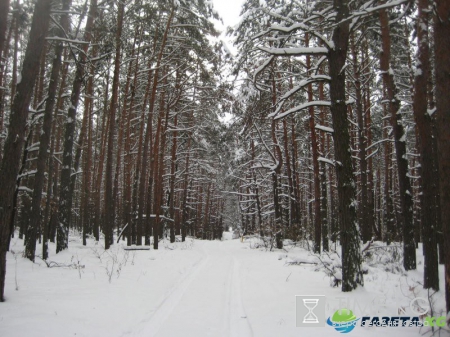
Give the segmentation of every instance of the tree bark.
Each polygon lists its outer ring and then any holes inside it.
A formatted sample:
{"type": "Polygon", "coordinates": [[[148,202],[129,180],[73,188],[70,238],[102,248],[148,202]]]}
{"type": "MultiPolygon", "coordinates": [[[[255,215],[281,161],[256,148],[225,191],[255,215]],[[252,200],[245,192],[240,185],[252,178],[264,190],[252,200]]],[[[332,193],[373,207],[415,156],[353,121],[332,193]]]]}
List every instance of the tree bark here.
{"type": "Polygon", "coordinates": [[[421,193],[420,197],[421,213],[420,221],[422,226],[422,232],[424,251],[424,288],[432,288],[437,291],[439,290],[438,259],[437,250],[436,225],[436,209],[435,204],[438,203],[435,182],[435,177],[433,139],[433,133],[431,119],[428,113],[428,94],[427,87],[430,64],[429,63],[428,16],[429,0],[419,0],[417,29],[418,51],[418,60],[415,74],[414,91],[414,114],[419,138],[417,142],[420,158],[421,193]]]}
{"type": "Polygon", "coordinates": [[[113,244],[113,232],[115,217],[115,209],[114,204],[115,202],[113,184],[113,159],[114,138],[116,126],[115,119],[119,93],[118,93],[120,69],[121,49],[121,43],[122,27],[124,11],[124,2],[119,0],[116,39],[116,47],[114,65],[114,74],[113,78],[111,104],[109,111],[109,118],[108,143],[106,163],[105,182],[105,209],[104,224],[103,228],[105,237],[105,249],[109,249],[110,245],[113,244]]]}
{"type": "Polygon", "coordinates": [[[447,61],[450,54],[450,2],[445,0],[436,0],[434,23],[434,45],[435,57],[436,101],[438,153],[440,185],[440,201],[442,228],[444,245],[445,279],[445,285],[446,311],[450,312],[450,206],[450,127],[450,62],[447,61]]]}
{"type": "Polygon", "coordinates": [[[177,164],[176,166],[177,154],[177,138],[178,134],[176,130],[178,123],[178,115],[176,114],[174,118],[174,125],[175,131],[173,131],[172,139],[171,160],[170,183],[169,191],[169,195],[170,201],[169,206],[170,226],[170,241],[171,243],[175,242],[175,214],[174,210],[175,202],[175,186],[176,170],[177,164]]]}
{"type": "Polygon", "coordinates": [[[17,86],[16,94],[13,98],[9,129],[4,148],[4,156],[0,168],[0,206],[0,301],[4,301],[4,292],[6,269],[6,251],[10,234],[10,221],[15,184],[19,167],[20,157],[24,143],[24,138],[26,130],[26,123],[28,115],[28,108],[30,103],[34,85],[39,69],[40,56],[43,51],[45,39],[48,29],[50,16],[51,4],[51,0],[38,0],[35,5],[29,37],[22,68],[22,77],[17,86]]]}
{"type": "MultiPolygon", "coordinates": [[[[87,56],[88,44],[83,44],[83,53],[79,53],[79,58],[76,62],[76,71],[70,99],[70,106],[68,110],[65,127],[63,153],[61,173],[61,180],[59,206],[59,212],[57,230],[57,244],[56,253],[68,248],[68,237],[72,206],[72,200],[73,194],[71,190],[72,165],[75,125],[76,127],[76,112],[78,105],[85,72],[84,65],[87,56]]],[[[94,24],[94,19],[96,15],[97,7],[97,0],[91,0],[90,7],[86,24],[84,38],[84,42],[90,42],[91,38],[91,34],[94,24]]]]}
{"type": "MultiPolygon", "coordinates": [[[[55,100],[59,79],[62,60],[63,45],[62,42],[57,42],[55,48],[55,54],[53,61],[47,97],[45,105],[44,119],[39,139],[39,152],[36,165],[36,173],[34,177],[34,186],[32,196],[32,204],[30,214],[30,218],[25,256],[29,259],[34,262],[35,258],[36,240],[36,236],[39,225],[41,221],[41,206],[42,192],[44,185],[44,178],[46,165],[48,157],[48,151],[50,140],[51,130],[53,119],[53,112],[55,104],[55,100]]],[[[68,14],[62,14],[60,21],[61,28],[58,28],[56,35],[63,38],[65,33],[61,30],[67,31],[69,27],[69,19],[68,14]]],[[[70,8],[71,0],[63,0],[62,11],[68,12],[70,8]]]]}
{"type": "Polygon", "coordinates": [[[5,0],[0,2],[0,59],[3,52],[3,51],[5,47],[6,36],[7,26],[7,19],[9,11],[9,6],[10,0],[5,0]]]}
{"type": "Polygon", "coordinates": [[[397,96],[398,91],[395,84],[393,71],[390,66],[391,44],[388,15],[386,10],[382,9],[379,13],[380,18],[382,42],[382,51],[380,55],[380,66],[389,104],[388,104],[391,117],[391,124],[393,128],[394,140],[396,153],[401,211],[403,246],[404,258],[403,265],[406,270],[411,270],[416,269],[416,257],[414,237],[413,210],[412,191],[408,171],[408,162],[406,156],[406,136],[399,112],[400,108],[400,101],[397,96]]]}
{"type": "Polygon", "coordinates": [[[360,184],[361,190],[359,215],[362,238],[363,242],[368,242],[371,238],[372,228],[370,227],[368,209],[368,197],[367,174],[366,144],[365,131],[365,127],[363,109],[361,81],[360,67],[358,57],[358,52],[355,45],[354,36],[352,36],[352,42],[351,44],[353,65],[354,87],[356,100],[355,103],[355,107],[357,118],[357,125],[358,123],[357,134],[359,151],[360,179],[360,184]]]}
{"type": "Polygon", "coordinates": [[[349,39],[349,21],[345,19],[349,16],[348,0],[335,0],[334,5],[336,12],[336,20],[337,24],[333,31],[332,40],[335,47],[329,51],[329,70],[331,79],[330,84],[331,110],[334,131],[333,133],[335,152],[337,184],[339,208],[340,238],[342,249],[342,291],[346,292],[356,289],[358,285],[363,285],[363,277],[361,267],[361,259],[359,233],[356,210],[356,193],[354,173],[352,163],[345,91],[345,72],[343,68],[346,62],[349,39]]]}

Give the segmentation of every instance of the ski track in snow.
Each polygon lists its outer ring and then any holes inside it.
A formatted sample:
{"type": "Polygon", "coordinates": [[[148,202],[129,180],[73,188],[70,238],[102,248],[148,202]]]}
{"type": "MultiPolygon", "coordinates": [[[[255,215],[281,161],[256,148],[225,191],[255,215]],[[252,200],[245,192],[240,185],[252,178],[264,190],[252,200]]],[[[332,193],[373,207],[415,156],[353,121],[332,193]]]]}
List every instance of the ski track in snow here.
{"type": "Polygon", "coordinates": [[[156,336],[161,327],[168,318],[179,303],[189,286],[196,277],[199,272],[205,267],[209,260],[209,255],[203,248],[203,257],[193,265],[191,270],[185,275],[181,277],[180,281],[169,290],[160,304],[154,310],[150,317],[143,320],[139,323],[139,327],[134,332],[128,331],[122,336],[141,336],[143,335],[151,337],[156,336]]]}
{"type": "Polygon", "coordinates": [[[243,302],[241,291],[240,264],[233,255],[232,261],[232,265],[230,275],[230,281],[228,289],[230,290],[229,313],[230,337],[248,337],[253,336],[252,328],[247,316],[243,302]]]}
{"type": "Polygon", "coordinates": [[[180,281],[168,292],[163,300],[154,310],[150,317],[146,318],[140,322],[138,328],[132,332],[128,332],[123,336],[138,336],[161,337],[178,335],[188,331],[190,335],[200,334],[204,335],[206,328],[206,336],[247,337],[253,337],[253,331],[244,307],[241,290],[240,265],[233,253],[224,249],[223,244],[215,242],[214,246],[207,244],[203,249],[204,255],[180,281]],[[223,285],[222,292],[216,290],[219,283],[223,285]],[[205,308],[201,312],[197,312],[199,307],[205,308]],[[198,301],[204,301],[204,305],[200,306],[198,301]],[[180,329],[179,333],[173,329],[180,329]]]}

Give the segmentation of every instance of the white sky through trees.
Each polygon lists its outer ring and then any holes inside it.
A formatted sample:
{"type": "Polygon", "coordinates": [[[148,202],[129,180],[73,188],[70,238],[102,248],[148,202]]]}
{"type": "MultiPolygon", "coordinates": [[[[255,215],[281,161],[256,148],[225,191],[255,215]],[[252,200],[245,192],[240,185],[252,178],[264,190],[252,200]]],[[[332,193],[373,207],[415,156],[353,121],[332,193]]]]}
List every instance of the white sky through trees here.
{"type": "MultiPolygon", "coordinates": [[[[225,43],[232,54],[236,54],[236,50],[233,46],[232,38],[230,36],[226,37],[226,27],[237,25],[240,19],[239,17],[244,0],[213,0],[214,7],[223,21],[223,26],[220,22],[216,22],[216,26],[222,33],[220,39],[225,43]]],[[[226,112],[224,117],[218,117],[223,122],[228,123],[232,119],[232,115],[226,112]]]]}
{"type": "Polygon", "coordinates": [[[243,4],[243,0],[213,0],[214,7],[219,14],[223,20],[225,26],[232,26],[238,23],[242,4],[243,4]]]}
{"type": "Polygon", "coordinates": [[[222,33],[221,38],[226,44],[229,49],[234,55],[236,51],[233,45],[231,37],[226,37],[226,28],[229,26],[233,27],[238,23],[240,19],[239,17],[244,0],[213,0],[214,7],[223,21],[223,25],[219,22],[216,21],[216,26],[222,33]]]}

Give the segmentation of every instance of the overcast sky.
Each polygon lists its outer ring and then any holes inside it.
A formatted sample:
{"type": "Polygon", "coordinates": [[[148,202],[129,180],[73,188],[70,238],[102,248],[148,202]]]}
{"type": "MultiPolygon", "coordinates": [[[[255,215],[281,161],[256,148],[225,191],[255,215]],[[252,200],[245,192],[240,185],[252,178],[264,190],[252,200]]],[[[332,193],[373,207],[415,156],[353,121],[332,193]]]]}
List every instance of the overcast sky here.
{"type": "MultiPolygon", "coordinates": [[[[216,10],[223,21],[224,25],[222,26],[217,23],[217,27],[222,33],[221,39],[228,47],[232,54],[236,53],[235,49],[232,45],[232,39],[225,36],[226,27],[235,25],[240,21],[239,16],[241,9],[242,4],[245,0],[213,0],[215,10],[216,10]]],[[[229,113],[225,113],[225,115],[219,118],[223,123],[228,124],[231,122],[233,116],[229,113]]]]}
{"type": "Polygon", "coordinates": [[[233,26],[239,22],[239,16],[242,4],[244,0],[213,0],[214,7],[219,14],[222,18],[224,22],[225,27],[229,26],[233,26]]]}

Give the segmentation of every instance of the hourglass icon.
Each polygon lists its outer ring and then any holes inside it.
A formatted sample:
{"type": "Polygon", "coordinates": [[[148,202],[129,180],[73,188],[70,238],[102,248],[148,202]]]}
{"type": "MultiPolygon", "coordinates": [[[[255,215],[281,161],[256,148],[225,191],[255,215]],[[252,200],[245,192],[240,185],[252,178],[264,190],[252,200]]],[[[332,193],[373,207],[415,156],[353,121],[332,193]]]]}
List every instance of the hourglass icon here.
{"type": "Polygon", "coordinates": [[[315,324],[319,323],[318,317],[313,313],[313,310],[317,307],[319,300],[320,299],[303,299],[303,303],[306,308],[308,309],[308,313],[307,314],[303,319],[303,323],[311,323],[315,324]]]}

